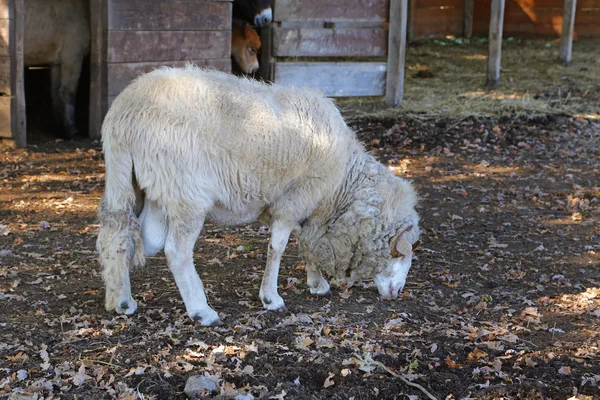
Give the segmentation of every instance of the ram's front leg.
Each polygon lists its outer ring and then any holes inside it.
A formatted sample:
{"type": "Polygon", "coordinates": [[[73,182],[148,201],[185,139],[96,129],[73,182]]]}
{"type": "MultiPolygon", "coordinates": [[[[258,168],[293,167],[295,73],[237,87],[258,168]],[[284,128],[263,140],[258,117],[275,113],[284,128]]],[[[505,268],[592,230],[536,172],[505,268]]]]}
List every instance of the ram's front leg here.
{"type": "Polygon", "coordinates": [[[323,276],[321,270],[311,263],[307,263],[307,283],[309,287],[310,293],[321,296],[328,295],[331,293],[330,286],[323,276]]]}
{"type": "Polygon", "coordinates": [[[276,310],[285,309],[284,301],[277,291],[278,281],[278,276],[281,259],[293,228],[293,224],[284,223],[280,221],[274,221],[271,227],[272,233],[269,244],[266,266],[261,285],[259,296],[266,310],[276,310]]]}

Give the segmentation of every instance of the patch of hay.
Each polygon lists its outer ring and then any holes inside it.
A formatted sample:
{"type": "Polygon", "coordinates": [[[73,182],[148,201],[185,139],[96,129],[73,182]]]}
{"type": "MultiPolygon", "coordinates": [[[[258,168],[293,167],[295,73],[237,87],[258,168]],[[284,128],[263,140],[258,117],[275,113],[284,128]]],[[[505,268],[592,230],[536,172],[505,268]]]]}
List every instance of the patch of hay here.
{"type": "Polygon", "coordinates": [[[369,116],[378,117],[392,117],[407,114],[419,119],[451,117],[455,118],[512,116],[530,118],[553,114],[577,115],[587,118],[600,118],[600,40],[578,40],[574,42],[572,63],[568,67],[559,63],[559,40],[537,39],[507,39],[503,45],[502,56],[502,70],[499,87],[487,89],[487,61],[488,43],[483,39],[467,40],[449,38],[444,40],[435,40],[413,43],[407,48],[404,94],[403,104],[398,108],[382,107],[383,98],[378,97],[345,99],[336,99],[337,103],[348,118],[369,116]]]}

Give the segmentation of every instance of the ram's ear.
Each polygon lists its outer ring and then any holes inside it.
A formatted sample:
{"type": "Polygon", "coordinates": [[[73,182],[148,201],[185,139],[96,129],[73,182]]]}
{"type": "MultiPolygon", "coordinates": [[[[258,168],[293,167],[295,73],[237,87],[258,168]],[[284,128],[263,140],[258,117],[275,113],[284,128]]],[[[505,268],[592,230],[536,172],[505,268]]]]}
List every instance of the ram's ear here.
{"type": "Polygon", "coordinates": [[[408,223],[401,226],[390,242],[391,256],[394,258],[398,258],[406,256],[412,253],[414,247],[410,243],[406,236],[413,228],[413,223],[408,223]]]}

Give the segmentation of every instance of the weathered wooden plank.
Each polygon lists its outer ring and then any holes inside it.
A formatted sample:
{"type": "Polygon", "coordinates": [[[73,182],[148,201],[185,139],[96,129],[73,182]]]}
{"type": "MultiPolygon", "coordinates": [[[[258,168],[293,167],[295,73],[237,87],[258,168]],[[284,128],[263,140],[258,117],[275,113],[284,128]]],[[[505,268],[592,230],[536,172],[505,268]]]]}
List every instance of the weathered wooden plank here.
{"type": "Polygon", "coordinates": [[[307,87],[322,90],[327,96],[336,97],[361,96],[379,96],[384,94],[386,67],[386,63],[352,62],[320,62],[310,63],[306,62],[292,63],[279,62],[274,64],[274,81],[279,84],[307,87]]]}
{"type": "Polygon", "coordinates": [[[500,77],[501,67],[501,52],[502,46],[503,24],[505,0],[492,0],[491,9],[491,13],[489,31],[489,44],[488,67],[488,86],[497,86],[500,77]]]}
{"type": "Polygon", "coordinates": [[[435,8],[446,7],[457,7],[462,8],[464,0],[416,0],[416,8],[430,8],[437,7],[435,8]]]}
{"type": "Polygon", "coordinates": [[[387,104],[393,106],[397,106],[402,103],[404,83],[407,23],[408,17],[408,4],[407,0],[392,0],[390,6],[390,23],[388,43],[388,56],[385,99],[387,104]]]}
{"type": "Polygon", "coordinates": [[[91,40],[90,63],[90,73],[89,124],[89,136],[92,138],[100,138],[102,122],[107,109],[107,96],[106,92],[107,78],[106,64],[107,34],[107,5],[106,0],[90,0],[90,14],[95,17],[90,19],[91,40]]]}
{"type": "Polygon", "coordinates": [[[10,30],[11,24],[13,20],[9,19],[0,19],[0,56],[7,56],[12,54],[11,45],[11,39],[10,30]]]}
{"type": "Polygon", "coordinates": [[[173,61],[222,58],[230,57],[231,31],[108,31],[108,40],[107,63],[121,62],[173,61]]]}
{"type": "Polygon", "coordinates": [[[12,96],[11,79],[11,67],[12,57],[8,56],[0,56],[0,96],[12,96]]]}
{"type": "Polygon", "coordinates": [[[231,30],[232,5],[228,2],[214,2],[203,0],[108,0],[108,30],[227,30],[231,30]]]}
{"type": "Polygon", "coordinates": [[[0,19],[10,19],[14,18],[14,11],[12,5],[13,0],[0,0],[0,19]]]}
{"type": "Polygon", "coordinates": [[[108,64],[107,69],[108,82],[107,91],[109,97],[116,96],[134,79],[138,76],[163,66],[178,67],[182,67],[190,63],[200,66],[212,68],[226,72],[231,71],[231,58],[224,59],[206,59],[187,61],[161,62],[128,63],[108,64]]]}
{"type": "Polygon", "coordinates": [[[276,0],[274,6],[274,21],[326,21],[330,22],[345,21],[388,21],[389,0],[305,0],[301,1],[295,0],[276,0]]]}
{"type": "Polygon", "coordinates": [[[561,38],[560,45],[560,61],[566,65],[570,64],[572,56],[572,47],[575,19],[575,13],[577,1],[575,0],[565,0],[564,3],[563,17],[561,38]]]}
{"type": "Polygon", "coordinates": [[[464,0],[464,23],[463,36],[466,38],[471,38],[473,30],[473,20],[474,4],[474,0],[464,0]]]}
{"type": "Polygon", "coordinates": [[[12,96],[0,96],[0,138],[12,138],[13,135],[12,131],[11,116],[11,106],[12,96]]]}
{"type": "Polygon", "coordinates": [[[11,30],[11,36],[14,38],[13,43],[13,54],[11,68],[11,86],[12,90],[11,107],[11,127],[13,134],[13,139],[19,147],[25,147],[27,143],[26,108],[24,86],[24,43],[25,9],[23,0],[13,0],[14,12],[13,26],[11,30]]]}
{"type": "Polygon", "coordinates": [[[385,56],[387,52],[387,31],[382,29],[295,29],[273,28],[273,56],[280,57],[299,57],[303,56],[318,57],[349,56],[385,56]]]}

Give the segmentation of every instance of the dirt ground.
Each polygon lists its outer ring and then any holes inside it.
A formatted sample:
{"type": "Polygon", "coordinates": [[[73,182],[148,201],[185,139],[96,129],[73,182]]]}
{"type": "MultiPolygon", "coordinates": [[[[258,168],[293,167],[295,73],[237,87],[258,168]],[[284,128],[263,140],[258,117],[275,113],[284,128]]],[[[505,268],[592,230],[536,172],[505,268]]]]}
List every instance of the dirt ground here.
{"type": "Polygon", "coordinates": [[[421,121],[412,118],[360,119],[352,123],[363,143],[394,172],[413,181],[420,194],[423,246],[417,251],[405,290],[397,301],[381,301],[372,281],[350,288],[334,286],[331,297],[313,297],[306,288],[305,271],[292,240],[284,257],[279,289],[286,302],[288,312],[264,312],[257,296],[266,256],[268,232],[258,224],[228,230],[210,225],[197,244],[195,261],[211,303],[226,324],[216,328],[201,328],[189,321],[162,252],[133,274],[132,283],[139,310],[134,316],[120,316],[104,311],[101,277],[95,251],[97,205],[103,191],[103,162],[100,144],[89,140],[66,142],[42,137],[27,149],[0,152],[0,398],[46,398],[87,399],[115,398],[172,399],[185,398],[184,387],[188,376],[204,375],[216,383],[216,391],[205,393],[207,398],[320,399],[443,399],[476,398],[539,399],[600,399],[600,120],[552,116],[526,120],[510,118],[421,121]]]}

